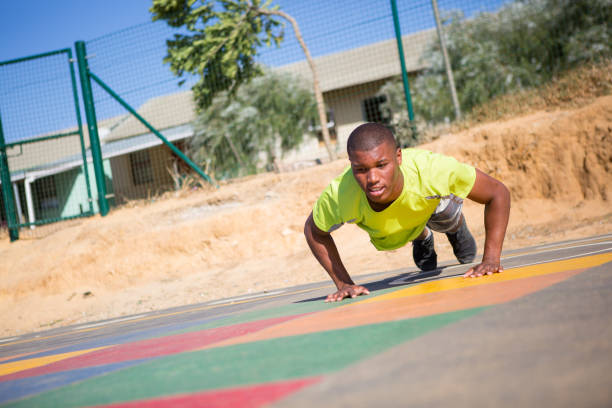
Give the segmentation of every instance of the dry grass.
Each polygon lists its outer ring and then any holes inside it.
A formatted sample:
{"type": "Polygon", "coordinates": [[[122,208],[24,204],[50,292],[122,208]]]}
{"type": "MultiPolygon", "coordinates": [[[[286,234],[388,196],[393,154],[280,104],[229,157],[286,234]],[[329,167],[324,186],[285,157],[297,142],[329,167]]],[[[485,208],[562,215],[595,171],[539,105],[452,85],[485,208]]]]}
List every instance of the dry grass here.
{"type": "Polygon", "coordinates": [[[597,98],[612,94],[612,59],[607,59],[599,62],[581,66],[575,69],[563,73],[550,82],[539,88],[525,90],[500,96],[481,106],[477,107],[470,112],[463,121],[455,125],[453,131],[469,128],[479,124],[502,120],[530,113],[536,111],[552,111],[560,109],[573,109],[582,107],[591,103],[597,98]]]}

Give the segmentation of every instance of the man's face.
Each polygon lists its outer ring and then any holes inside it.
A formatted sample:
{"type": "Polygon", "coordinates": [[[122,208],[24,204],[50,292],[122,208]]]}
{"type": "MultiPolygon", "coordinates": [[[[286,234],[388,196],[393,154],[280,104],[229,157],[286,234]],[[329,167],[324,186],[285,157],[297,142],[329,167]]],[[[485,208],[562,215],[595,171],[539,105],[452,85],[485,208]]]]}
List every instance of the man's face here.
{"type": "Polygon", "coordinates": [[[399,197],[403,188],[403,177],[399,166],[401,163],[401,150],[390,143],[382,143],[373,149],[365,151],[353,151],[349,156],[353,173],[355,178],[371,203],[380,204],[389,204],[399,197]]]}

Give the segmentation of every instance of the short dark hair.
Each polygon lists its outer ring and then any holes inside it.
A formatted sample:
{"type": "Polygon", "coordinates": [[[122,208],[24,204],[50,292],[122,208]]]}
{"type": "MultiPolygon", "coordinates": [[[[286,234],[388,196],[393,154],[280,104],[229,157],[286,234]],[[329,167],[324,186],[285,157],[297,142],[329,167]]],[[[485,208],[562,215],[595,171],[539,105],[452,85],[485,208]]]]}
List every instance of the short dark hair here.
{"type": "Polygon", "coordinates": [[[376,123],[366,123],[359,126],[352,131],[347,142],[347,151],[349,155],[355,151],[366,151],[371,150],[383,143],[389,143],[395,147],[398,147],[397,143],[393,134],[389,128],[383,125],[376,123]]]}

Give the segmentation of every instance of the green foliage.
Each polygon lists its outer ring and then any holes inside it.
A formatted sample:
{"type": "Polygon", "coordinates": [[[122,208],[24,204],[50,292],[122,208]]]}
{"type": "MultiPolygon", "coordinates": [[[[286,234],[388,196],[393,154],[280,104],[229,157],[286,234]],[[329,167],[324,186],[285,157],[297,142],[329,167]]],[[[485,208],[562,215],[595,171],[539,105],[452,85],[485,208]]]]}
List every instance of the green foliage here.
{"type": "Polygon", "coordinates": [[[258,48],[264,44],[279,44],[283,38],[283,25],[272,16],[264,14],[260,10],[276,10],[270,7],[270,1],[252,0],[219,0],[215,1],[199,0],[153,0],[151,11],[153,20],[165,20],[171,27],[182,28],[188,33],[175,34],[173,39],[167,41],[168,53],[164,60],[176,76],[183,77],[186,73],[200,76],[199,81],[193,86],[194,96],[199,110],[208,107],[217,93],[225,90],[233,95],[241,84],[262,73],[260,68],[254,61],[258,48]]]}
{"type": "MultiPolygon", "coordinates": [[[[445,31],[447,47],[462,111],[466,113],[476,106],[481,105],[495,96],[540,85],[549,81],[555,74],[582,63],[612,56],[612,0],[519,0],[506,5],[496,13],[483,13],[467,21],[460,13],[451,13],[446,20],[445,31]]],[[[447,121],[455,117],[439,42],[435,39],[425,54],[425,65],[430,67],[411,84],[414,109],[418,118],[432,124],[447,121]]],[[[407,121],[403,96],[396,89],[401,89],[401,79],[395,79],[380,90],[388,95],[388,106],[393,112],[397,112],[394,124],[399,125],[402,120],[407,121]]]]}
{"type": "Polygon", "coordinates": [[[299,146],[317,114],[315,97],[307,85],[301,82],[298,77],[287,74],[268,72],[240,87],[233,96],[226,91],[221,92],[214,98],[209,106],[201,112],[195,123],[195,134],[191,142],[191,157],[219,179],[240,176],[256,172],[261,167],[273,167],[276,159],[285,152],[299,146]]]}

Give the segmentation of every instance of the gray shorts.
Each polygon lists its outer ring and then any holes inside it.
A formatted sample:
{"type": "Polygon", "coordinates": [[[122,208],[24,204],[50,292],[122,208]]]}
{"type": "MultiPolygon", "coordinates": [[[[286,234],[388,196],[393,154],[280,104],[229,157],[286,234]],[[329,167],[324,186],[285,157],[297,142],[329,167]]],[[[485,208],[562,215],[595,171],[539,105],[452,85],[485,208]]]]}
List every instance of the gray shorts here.
{"type": "Polygon", "coordinates": [[[461,222],[463,201],[464,200],[451,194],[450,196],[442,197],[434,212],[431,216],[426,225],[431,229],[437,232],[443,233],[456,231],[459,227],[461,222]]]}

